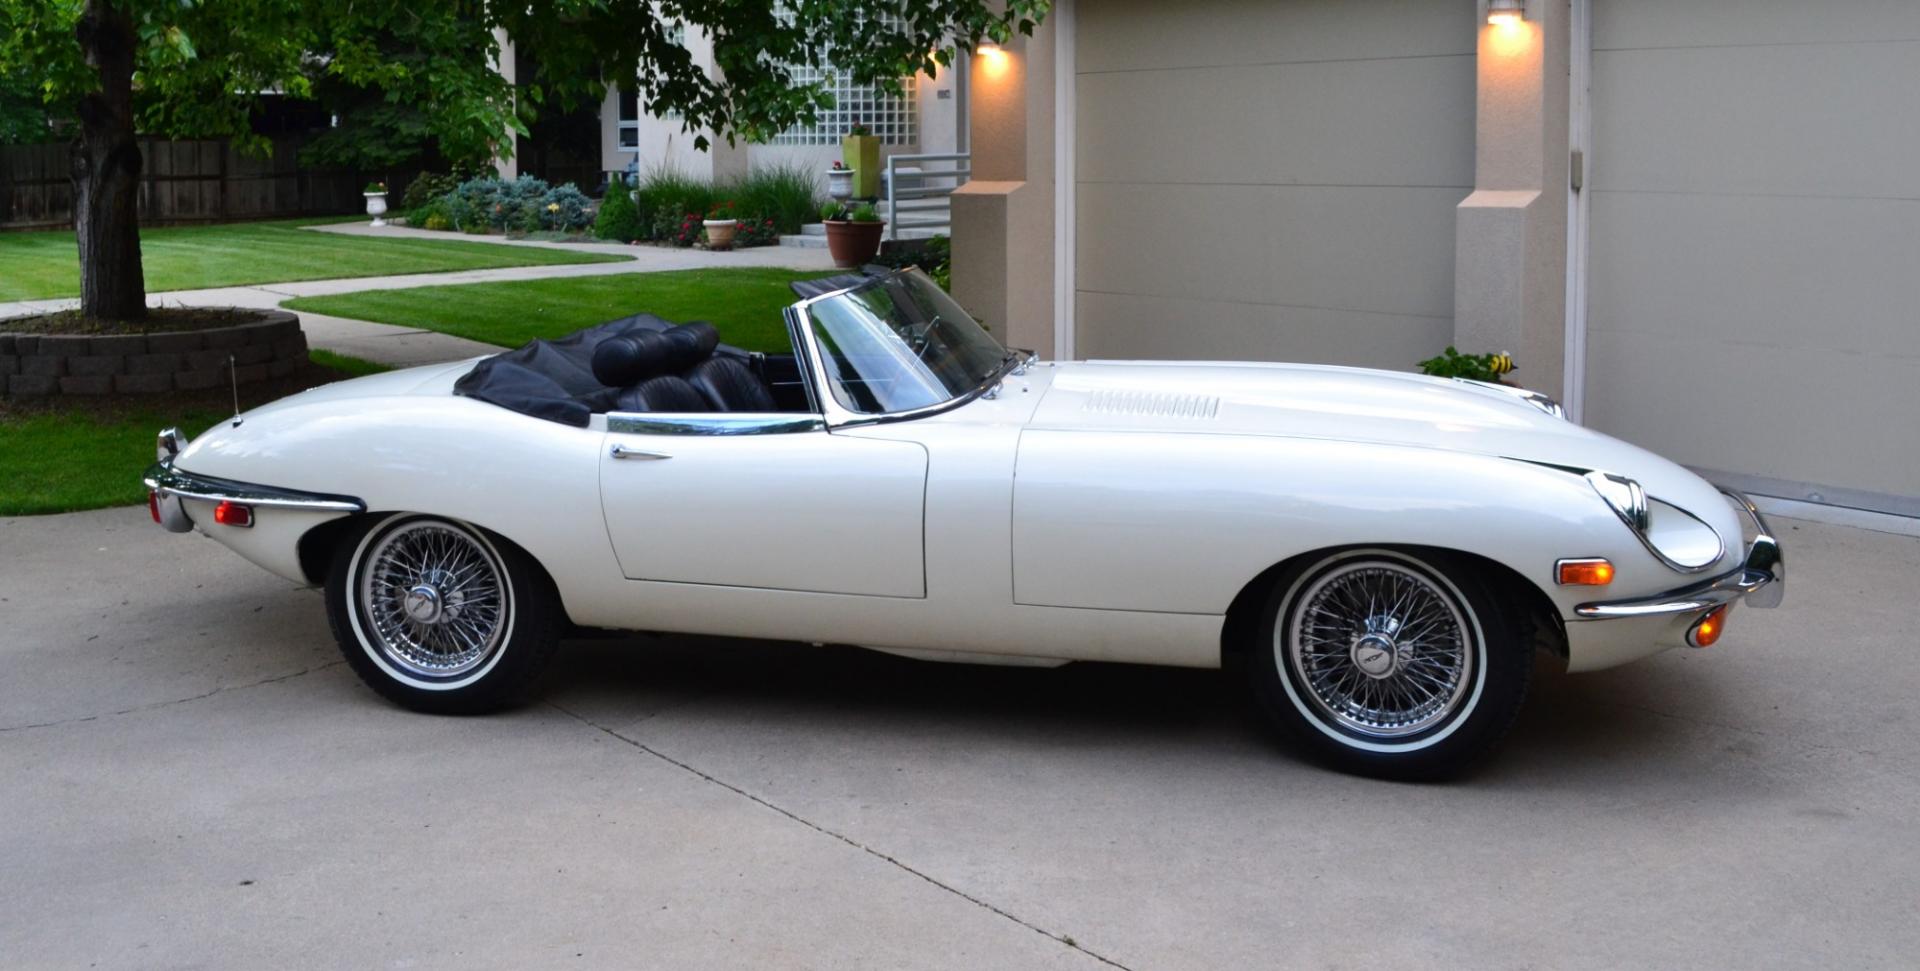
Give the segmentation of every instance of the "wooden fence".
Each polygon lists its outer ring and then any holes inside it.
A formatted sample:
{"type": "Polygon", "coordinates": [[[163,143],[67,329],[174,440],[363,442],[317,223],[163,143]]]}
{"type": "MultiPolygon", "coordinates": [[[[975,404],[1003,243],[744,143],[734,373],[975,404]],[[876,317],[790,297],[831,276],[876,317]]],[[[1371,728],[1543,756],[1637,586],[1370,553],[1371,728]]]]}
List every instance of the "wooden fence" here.
{"type": "MultiPolygon", "coordinates": [[[[276,137],[270,157],[237,153],[225,140],[174,141],[143,138],[140,142],[145,161],[139,194],[140,220],[147,225],[343,213],[362,211],[364,179],[353,171],[304,169],[296,163],[302,137],[276,137]]],[[[72,222],[71,162],[67,143],[0,146],[0,229],[68,227],[72,222]]]]}

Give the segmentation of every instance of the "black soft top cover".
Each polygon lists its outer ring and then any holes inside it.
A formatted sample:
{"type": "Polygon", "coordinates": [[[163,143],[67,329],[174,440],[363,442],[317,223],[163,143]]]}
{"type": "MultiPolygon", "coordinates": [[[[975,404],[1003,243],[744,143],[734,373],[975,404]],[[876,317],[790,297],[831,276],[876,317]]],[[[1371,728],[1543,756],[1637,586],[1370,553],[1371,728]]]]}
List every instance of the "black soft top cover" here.
{"type": "MultiPolygon", "coordinates": [[[[603,384],[595,377],[592,362],[595,350],[603,341],[640,332],[661,333],[676,325],[652,314],[637,314],[590,327],[554,340],[534,340],[519,348],[483,359],[454,385],[454,392],[537,418],[580,427],[588,426],[591,414],[610,410],[621,389],[603,384]]],[[[722,344],[712,354],[748,362],[753,355],[741,349],[722,344]]]]}

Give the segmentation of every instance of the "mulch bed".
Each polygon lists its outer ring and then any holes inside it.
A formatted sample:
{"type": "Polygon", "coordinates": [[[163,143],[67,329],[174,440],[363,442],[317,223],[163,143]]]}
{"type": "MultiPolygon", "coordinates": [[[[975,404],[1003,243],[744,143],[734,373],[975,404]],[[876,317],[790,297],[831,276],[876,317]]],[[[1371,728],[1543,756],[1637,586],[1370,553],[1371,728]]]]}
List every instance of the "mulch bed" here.
{"type": "Polygon", "coordinates": [[[78,335],[124,335],[189,331],[226,327],[266,320],[271,311],[229,307],[177,307],[151,309],[145,318],[137,320],[105,319],[85,316],[76,309],[0,320],[0,333],[78,335]]]}

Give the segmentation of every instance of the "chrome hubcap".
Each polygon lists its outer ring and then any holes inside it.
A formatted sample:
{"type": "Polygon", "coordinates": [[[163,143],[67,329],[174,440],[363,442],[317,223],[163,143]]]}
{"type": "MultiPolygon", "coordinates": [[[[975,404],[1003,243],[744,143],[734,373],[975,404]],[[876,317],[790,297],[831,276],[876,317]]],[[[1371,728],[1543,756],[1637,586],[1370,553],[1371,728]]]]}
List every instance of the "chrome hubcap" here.
{"type": "Polygon", "coordinates": [[[1474,676],[1475,644],[1460,601],[1422,572],[1394,560],[1370,559],[1343,564],[1321,575],[1300,593],[1286,631],[1282,655],[1303,695],[1323,719],[1350,733],[1373,738],[1397,738],[1425,732],[1447,721],[1461,706],[1474,676]]]}
{"type": "Polygon", "coordinates": [[[437,623],[441,615],[441,597],[438,590],[430,585],[423,584],[414,587],[406,593],[403,599],[403,608],[408,617],[414,621],[423,624],[437,623]]]}
{"type": "Polygon", "coordinates": [[[503,581],[504,571],[495,553],[470,534],[443,522],[422,521],[403,525],[382,537],[364,553],[358,596],[373,645],[388,662],[412,675],[435,679],[453,678],[483,666],[496,654],[504,638],[509,603],[503,581]]]}

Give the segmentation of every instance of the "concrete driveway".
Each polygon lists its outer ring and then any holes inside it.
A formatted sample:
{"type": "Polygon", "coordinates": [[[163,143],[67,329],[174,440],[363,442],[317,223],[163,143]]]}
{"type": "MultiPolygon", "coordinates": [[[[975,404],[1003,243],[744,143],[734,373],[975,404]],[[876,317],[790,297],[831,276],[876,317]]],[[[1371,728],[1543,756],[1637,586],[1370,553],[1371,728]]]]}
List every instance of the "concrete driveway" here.
{"type": "Polygon", "coordinates": [[[1264,968],[1269,967],[1912,967],[1920,950],[1920,625],[1915,608],[1920,539],[1780,519],[1794,575],[1784,609],[1737,612],[1721,646],[1579,678],[1546,673],[1505,755],[1469,781],[1440,787],[1385,784],[1325,773],[1265,736],[1218,673],[1080,665],[1049,671],[938,666],[856,651],[692,638],[573,642],[563,653],[541,703],[510,715],[466,720],[412,715],[383,704],[338,661],[316,595],[270,577],[204,539],[162,534],[139,509],[0,521],[0,963],[10,967],[1264,968]]]}

